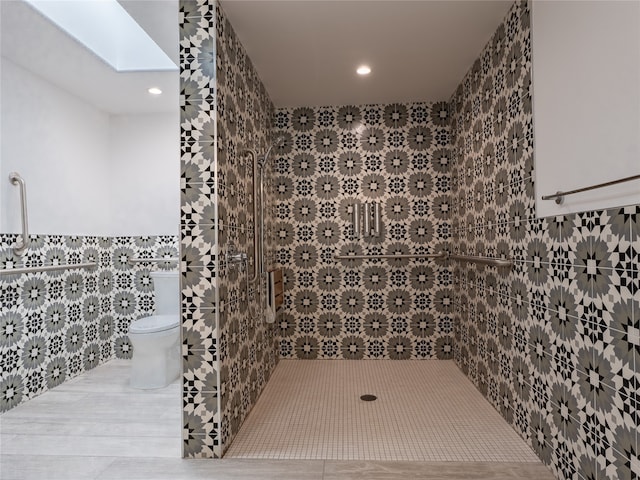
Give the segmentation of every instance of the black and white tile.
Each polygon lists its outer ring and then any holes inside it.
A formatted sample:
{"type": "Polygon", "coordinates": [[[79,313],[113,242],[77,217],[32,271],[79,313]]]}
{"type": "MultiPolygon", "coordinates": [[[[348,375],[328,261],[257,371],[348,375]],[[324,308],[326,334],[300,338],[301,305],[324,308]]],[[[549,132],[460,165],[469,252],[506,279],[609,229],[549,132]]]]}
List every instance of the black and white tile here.
{"type": "MultiPolygon", "coordinates": [[[[216,78],[217,108],[218,242],[220,255],[219,272],[219,344],[221,411],[220,438],[224,454],[266,384],[278,359],[274,325],[266,323],[260,307],[259,286],[253,283],[247,292],[247,274],[253,274],[253,243],[254,237],[252,159],[247,150],[252,149],[257,156],[263,156],[273,140],[271,136],[273,113],[273,105],[257,73],[219,3],[216,10],[216,78]],[[243,267],[226,263],[223,257],[232,248],[248,254],[248,264],[243,267]]],[[[273,222],[273,197],[272,178],[273,162],[269,161],[265,169],[265,270],[274,267],[273,222]]],[[[266,291],[264,281],[260,291],[266,291]]]]}
{"type": "Polygon", "coordinates": [[[220,457],[268,379],[279,353],[283,358],[453,358],[479,389],[560,478],[637,478],[638,474],[639,305],[640,206],[632,206],[543,219],[535,219],[531,71],[530,11],[527,2],[516,2],[448,102],[274,109],[244,50],[222,12],[213,0],[181,1],[182,246],[184,390],[184,454],[188,457],[220,457]],[[246,292],[241,274],[222,261],[230,243],[250,252],[253,236],[250,166],[244,148],[263,152],[275,136],[285,137],[267,177],[267,264],[285,268],[285,306],[274,328],[255,320],[255,289],[246,292]],[[442,251],[514,258],[515,266],[507,272],[464,264],[423,261],[335,262],[335,253],[432,253],[442,251]],[[384,231],[378,239],[355,239],[349,220],[353,202],[378,201],[382,206],[384,231]]]}
{"type": "Polygon", "coordinates": [[[457,199],[452,218],[454,250],[492,256],[510,256],[516,264],[507,275],[490,268],[454,265],[456,342],[455,359],[476,385],[560,478],[638,478],[640,471],[638,459],[638,376],[640,343],[638,339],[640,295],[638,291],[638,225],[639,205],[540,219],[535,218],[533,187],[530,32],[530,10],[526,1],[514,5],[450,101],[454,160],[452,167],[452,198],[457,199]]]}
{"type": "Polygon", "coordinates": [[[305,359],[323,358],[346,359],[379,358],[393,359],[450,358],[453,329],[451,306],[450,273],[448,267],[432,260],[336,260],[333,255],[391,253],[436,253],[448,248],[450,207],[449,144],[450,133],[448,104],[442,103],[425,103],[277,109],[275,120],[275,133],[285,138],[285,144],[278,151],[275,186],[277,200],[275,234],[278,240],[277,260],[286,268],[285,310],[278,323],[281,357],[305,359]],[[378,201],[381,210],[382,230],[378,238],[359,238],[354,235],[351,217],[353,204],[378,201]]]}
{"type": "MultiPolygon", "coordinates": [[[[96,262],[98,267],[88,269],[46,272],[17,275],[5,275],[0,278],[0,296],[2,307],[0,314],[0,411],[5,411],[63,382],[112,358],[131,358],[133,350],[127,334],[130,322],[152,313],[154,308],[153,288],[149,264],[132,264],[127,260],[138,257],[155,258],[164,256],[178,257],[177,236],[113,237],[64,236],[56,235],[32,235],[30,248],[21,258],[14,255],[12,248],[18,235],[0,235],[0,268],[96,262]]],[[[175,268],[175,265],[160,265],[160,268],[175,268]]]]}
{"type": "MultiPolygon", "coordinates": [[[[261,319],[256,285],[246,291],[245,268],[253,269],[252,159],[244,151],[250,149],[263,156],[270,141],[273,107],[264,87],[219,4],[213,0],[180,1],[181,43],[181,95],[182,197],[181,201],[182,293],[184,392],[183,452],[185,457],[221,457],[266,383],[277,360],[275,329],[261,319]],[[232,244],[237,251],[248,253],[251,261],[244,269],[226,263],[225,257],[232,244]]],[[[271,212],[273,203],[270,167],[266,176],[266,246],[265,253],[267,268],[274,265],[271,212]]]]}

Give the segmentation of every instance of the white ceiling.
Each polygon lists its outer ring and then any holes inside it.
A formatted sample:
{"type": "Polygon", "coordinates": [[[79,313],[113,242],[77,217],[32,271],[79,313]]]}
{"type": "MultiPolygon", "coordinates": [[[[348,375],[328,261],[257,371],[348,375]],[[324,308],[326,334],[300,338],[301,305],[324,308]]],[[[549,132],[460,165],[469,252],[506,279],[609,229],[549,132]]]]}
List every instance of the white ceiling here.
{"type": "MultiPolygon", "coordinates": [[[[511,6],[511,1],[351,0],[222,0],[222,6],[251,58],[272,99],[277,106],[325,105],[447,100],[511,6]],[[359,77],[354,70],[361,63],[368,63],[374,69],[368,77],[359,77]]],[[[118,73],[22,1],[0,0],[2,56],[37,74],[105,111],[114,114],[168,112],[178,109],[178,72],[140,72],[118,73]],[[149,96],[146,89],[158,85],[165,93],[159,97],[149,96]]],[[[123,6],[169,56],[178,64],[178,0],[118,0],[123,6]]]]}
{"type": "Polygon", "coordinates": [[[449,98],[508,11],[513,1],[437,1],[429,0],[343,1],[229,0],[222,0],[222,6],[257,70],[276,106],[305,106],[445,100],[449,98]],[[359,77],[354,70],[362,62],[370,65],[373,72],[367,77],[359,77]]]}
{"type": "MultiPolygon", "coordinates": [[[[0,0],[1,40],[2,56],[108,113],[117,114],[137,114],[178,111],[179,81],[178,70],[167,72],[117,72],[90,51],[81,45],[24,2],[13,0],[0,0]],[[147,89],[152,86],[158,86],[165,93],[156,97],[148,94],[147,89]]],[[[118,0],[123,6],[178,66],[178,0],[118,0]]]]}

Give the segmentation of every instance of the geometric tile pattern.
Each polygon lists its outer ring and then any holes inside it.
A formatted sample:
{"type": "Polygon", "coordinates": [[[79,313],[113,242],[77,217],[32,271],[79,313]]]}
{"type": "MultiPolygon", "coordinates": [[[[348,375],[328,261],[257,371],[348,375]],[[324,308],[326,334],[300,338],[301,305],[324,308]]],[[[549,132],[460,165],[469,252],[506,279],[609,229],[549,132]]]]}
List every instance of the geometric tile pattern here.
{"type": "Polygon", "coordinates": [[[559,478],[640,478],[638,451],[640,376],[640,292],[639,285],[640,205],[544,218],[535,218],[533,179],[533,139],[531,69],[530,8],[525,1],[516,3],[450,99],[452,156],[452,247],[455,253],[512,257],[516,265],[508,272],[465,264],[454,264],[455,360],[459,366],[559,478]]]}
{"type": "Polygon", "coordinates": [[[391,361],[313,360],[309,361],[281,360],[265,390],[224,458],[319,459],[400,461],[433,461],[540,462],[533,451],[503,419],[452,361],[391,361]],[[374,394],[378,399],[370,402],[359,400],[362,394],[374,394]]]}
{"type": "MultiPolygon", "coordinates": [[[[213,0],[180,1],[181,182],[182,187],[181,210],[183,358],[183,456],[188,457],[218,458],[222,456],[268,379],[277,359],[275,328],[263,321],[258,305],[261,299],[254,284],[247,289],[246,270],[253,271],[253,191],[251,158],[243,153],[248,147],[263,155],[270,139],[273,106],[249,59],[218,3],[213,0]],[[237,251],[248,253],[251,262],[244,268],[226,263],[225,257],[232,244],[237,251]]],[[[266,265],[273,266],[272,228],[268,222],[266,233],[266,265]]],[[[266,219],[272,209],[271,184],[266,183],[266,219]]]]}
{"type": "MultiPolygon", "coordinates": [[[[3,233],[0,237],[0,268],[78,263],[94,261],[99,265],[94,269],[68,270],[4,276],[0,277],[0,410],[5,411],[115,357],[131,359],[132,349],[127,333],[131,321],[150,314],[154,308],[153,287],[149,268],[157,268],[155,264],[129,264],[127,259],[137,257],[177,257],[177,238],[172,236],[106,237],[46,235],[32,235],[30,246],[22,257],[16,257],[12,250],[18,235],[3,233]]],[[[175,264],[165,266],[175,269],[175,264]]]]}
{"type": "Polygon", "coordinates": [[[180,228],[181,262],[181,296],[183,375],[182,381],[183,417],[182,425],[183,457],[204,458],[220,457],[223,453],[220,438],[220,420],[218,336],[218,259],[216,193],[217,188],[216,155],[216,121],[215,58],[216,54],[215,1],[180,0],[179,5],[180,72],[181,213],[180,228]]]}
{"type": "MultiPolygon", "coordinates": [[[[217,6],[216,35],[217,160],[217,223],[219,259],[219,340],[221,420],[220,440],[223,454],[237,433],[246,416],[265,386],[278,359],[275,325],[264,321],[264,308],[259,307],[267,299],[265,278],[259,279],[263,284],[247,285],[247,275],[253,275],[253,256],[254,222],[259,219],[253,219],[253,160],[245,151],[249,148],[254,150],[258,156],[263,156],[271,141],[273,105],[255,69],[218,2],[217,6]],[[248,265],[228,264],[224,258],[231,248],[248,254],[248,265]]],[[[273,266],[273,187],[272,183],[273,157],[271,155],[265,170],[264,198],[265,222],[265,270],[273,266]]]]}
{"type": "Polygon", "coordinates": [[[450,233],[450,132],[447,102],[277,109],[275,120],[275,134],[284,137],[285,143],[278,151],[275,185],[277,198],[275,234],[278,240],[277,261],[285,267],[285,302],[282,316],[278,320],[281,358],[305,359],[407,359],[452,358],[453,331],[450,269],[440,261],[417,259],[336,260],[333,255],[358,254],[414,254],[437,253],[448,248],[450,233]],[[377,201],[381,212],[381,232],[379,237],[354,236],[352,220],[353,205],[377,201]]]}

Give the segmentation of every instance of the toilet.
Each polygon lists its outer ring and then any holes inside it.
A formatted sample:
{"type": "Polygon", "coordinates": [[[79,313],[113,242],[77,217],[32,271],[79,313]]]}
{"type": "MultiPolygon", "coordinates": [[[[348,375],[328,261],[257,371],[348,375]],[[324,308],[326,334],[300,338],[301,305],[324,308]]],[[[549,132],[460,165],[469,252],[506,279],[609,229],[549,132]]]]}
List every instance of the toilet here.
{"type": "Polygon", "coordinates": [[[154,315],[136,320],[131,323],[128,333],[133,349],[130,384],[133,388],[144,389],[153,389],[165,387],[175,380],[178,376],[180,371],[180,355],[179,306],[179,284],[177,271],[157,271],[150,274],[153,281],[155,301],[155,310],[154,315]]]}

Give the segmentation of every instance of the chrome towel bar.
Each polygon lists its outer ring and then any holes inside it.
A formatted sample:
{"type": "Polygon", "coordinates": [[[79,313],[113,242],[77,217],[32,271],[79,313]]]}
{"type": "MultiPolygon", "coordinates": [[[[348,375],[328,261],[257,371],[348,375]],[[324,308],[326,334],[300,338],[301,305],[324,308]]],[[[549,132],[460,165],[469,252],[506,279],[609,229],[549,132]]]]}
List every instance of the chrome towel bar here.
{"type": "Polygon", "coordinates": [[[612,181],[581,188],[564,192],[557,192],[551,195],[541,196],[542,200],[548,200],[555,199],[555,204],[562,204],[564,196],[583,192],[605,187],[615,185],[617,184],[640,179],[640,175],[632,175],[634,176],[627,177],[612,181]]]}
{"type": "Polygon", "coordinates": [[[97,262],[86,262],[88,263],[70,264],[52,265],[29,267],[22,267],[0,270],[0,275],[11,275],[31,273],[46,272],[64,270],[70,270],[88,268],[93,268],[97,266],[97,262]]]}
{"type": "Polygon", "coordinates": [[[9,173],[9,181],[14,185],[18,185],[20,189],[21,207],[21,216],[22,230],[21,239],[17,241],[14,247],[14,251],[15,255],[19,256],[23,254],[29,246],[30,242],[28,230],[27,204],[26,189],[26,184],[23,178],[16,172],[9,173]]]}

